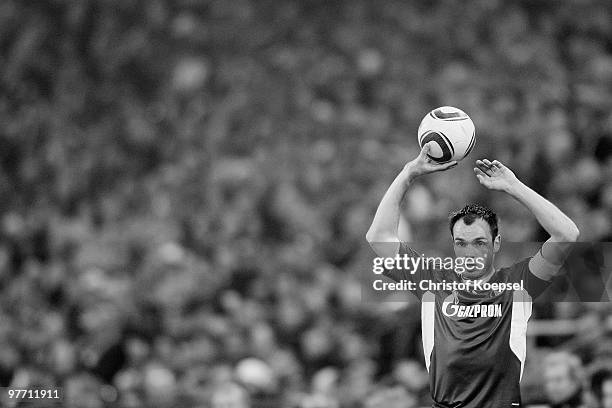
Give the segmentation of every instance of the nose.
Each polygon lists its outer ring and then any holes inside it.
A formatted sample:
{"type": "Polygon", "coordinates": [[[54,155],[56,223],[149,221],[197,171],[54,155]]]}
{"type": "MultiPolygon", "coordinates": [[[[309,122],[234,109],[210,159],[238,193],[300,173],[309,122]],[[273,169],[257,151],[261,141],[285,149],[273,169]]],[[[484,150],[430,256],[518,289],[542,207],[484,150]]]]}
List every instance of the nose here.
{"type": "Polygon", "coordinates": [[[465,255],[463,255],[467,258],[475,258],[481,255],[478,249],[473,246],[468,246],[468,247],[465,252],[465,255]]]}

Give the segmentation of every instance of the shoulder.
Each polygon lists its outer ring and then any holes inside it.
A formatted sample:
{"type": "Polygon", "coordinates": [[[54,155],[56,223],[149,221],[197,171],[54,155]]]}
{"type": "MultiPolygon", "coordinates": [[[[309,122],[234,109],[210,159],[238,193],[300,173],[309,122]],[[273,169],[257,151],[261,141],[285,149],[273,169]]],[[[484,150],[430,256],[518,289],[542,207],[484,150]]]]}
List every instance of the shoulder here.
{"type": "Polygon", "coordinates": [[[497,274],[499,281],[507,281],[513,278],[524,276],[525,273],[529,271],[529,263],[532,257],[528,257],[521,260],[511,265],[500,268],[497,272],[497,274]]]}
{"type": "Polygon", "coordinates": [[[499,270],[500,275],[498,279],[503,282],[514,283],[521,283],[532,300],[535,299],[543,293],[551,283],[551,281],[541,279],[530,270],[532,257],[527,257],[509,266],[499,270]]]}

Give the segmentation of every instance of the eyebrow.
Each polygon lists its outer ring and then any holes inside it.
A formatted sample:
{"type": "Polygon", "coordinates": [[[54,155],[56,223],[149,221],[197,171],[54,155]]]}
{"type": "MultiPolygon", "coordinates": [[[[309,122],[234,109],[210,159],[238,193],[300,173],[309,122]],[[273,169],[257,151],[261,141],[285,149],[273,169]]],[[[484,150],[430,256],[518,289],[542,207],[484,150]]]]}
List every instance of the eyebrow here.
{"type": "MultiPolygon", "coordinates": [[[[477,237],[473,239],[472,242],[481,240],[488,241],[488,238],[486,237],[477,237]]],[[[454,238],[454,241],[462,241],[462,242],[466,241],[465,239],[461,238],[454,238]]]]}

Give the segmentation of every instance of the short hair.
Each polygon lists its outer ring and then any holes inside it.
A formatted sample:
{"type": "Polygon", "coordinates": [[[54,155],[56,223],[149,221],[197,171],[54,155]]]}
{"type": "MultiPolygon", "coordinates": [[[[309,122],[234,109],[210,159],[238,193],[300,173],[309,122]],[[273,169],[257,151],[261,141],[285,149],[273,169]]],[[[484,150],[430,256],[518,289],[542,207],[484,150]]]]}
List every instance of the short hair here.
{"type": "Polygon", "coordinates": [[[601,401],[603,396],[603,384],[607,381],[612,380],[612,367],[604,367],[600,368],[593,373],[591,377],[591,389],[595,395],[599,402],[601,401]]]}
{"type": "Polygon", "coordinates": [[[456,222],[462,219],[466,225],[471,225],[475,220],[480,218],[486,221],[490,228],[493,241],[498,234],[498,217],[492,210],[484,206],[477,204],[468,204],[458,211],[452,212],[449,217],[449,224],[451,235],[453,237],[453,228],[456,222]]]}

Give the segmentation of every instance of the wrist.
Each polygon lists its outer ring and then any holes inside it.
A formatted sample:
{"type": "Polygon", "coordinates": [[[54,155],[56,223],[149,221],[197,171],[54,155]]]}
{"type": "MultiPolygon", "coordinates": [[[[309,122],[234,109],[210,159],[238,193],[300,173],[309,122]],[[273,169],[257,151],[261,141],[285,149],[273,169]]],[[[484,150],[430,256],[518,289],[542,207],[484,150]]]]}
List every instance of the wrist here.
{"type": "Polygon", "coordinates": [[[403,178],[404,181],[408,183],[412,182],[418,175],[418,173],[415,169],[413,163],[409,163],[404,166],[404,167],[400,173],[403,178]]]}
{"type": "Polygon", "coordinates": [[[509,194],[509,195],[516,196],[520,193],[521,187],[525,186],[517,179],[516,179],[509,183],[508,185],[505,192],[509,194]]]}

